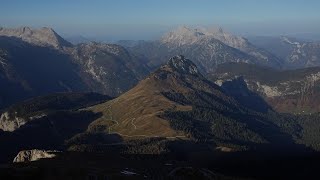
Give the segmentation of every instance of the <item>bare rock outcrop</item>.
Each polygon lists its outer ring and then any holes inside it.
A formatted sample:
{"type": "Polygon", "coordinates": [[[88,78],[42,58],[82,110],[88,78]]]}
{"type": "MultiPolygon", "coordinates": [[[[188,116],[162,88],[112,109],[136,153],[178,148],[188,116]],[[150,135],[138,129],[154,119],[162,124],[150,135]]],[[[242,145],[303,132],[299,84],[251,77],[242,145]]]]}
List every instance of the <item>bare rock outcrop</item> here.
{"type": "Polygon", "coordinates": [[[51,150],[43,150],[34,149],[30,150],[26,150],[20,151],[14,159],[13,161],[14,163],[25,162],[37,161],[41,159],[50,158],[54,158],[59,151],[51,150]]]}

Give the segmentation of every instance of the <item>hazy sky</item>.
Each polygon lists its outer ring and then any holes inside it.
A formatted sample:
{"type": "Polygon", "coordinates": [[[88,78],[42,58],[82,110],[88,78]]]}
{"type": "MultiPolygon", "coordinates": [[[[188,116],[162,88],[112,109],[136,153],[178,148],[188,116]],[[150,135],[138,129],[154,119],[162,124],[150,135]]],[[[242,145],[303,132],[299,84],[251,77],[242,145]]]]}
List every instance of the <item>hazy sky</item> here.
{"type": "Polygon", "coordinates": [[[104,37],[119,39],[149,39],[154,37],[174,26],[179,25],[190,25],[221,26],[232,32],[240,34],[268,35],[279,34],[308,33],[316,33],[320,32],[320,0],[111,0],[4,0],[0,0],[0,26],[10,27],[27,26],[37,27],[48,26],[55,28],[57,32],[68,35],[72,34],[77,35],[104,37]]]}

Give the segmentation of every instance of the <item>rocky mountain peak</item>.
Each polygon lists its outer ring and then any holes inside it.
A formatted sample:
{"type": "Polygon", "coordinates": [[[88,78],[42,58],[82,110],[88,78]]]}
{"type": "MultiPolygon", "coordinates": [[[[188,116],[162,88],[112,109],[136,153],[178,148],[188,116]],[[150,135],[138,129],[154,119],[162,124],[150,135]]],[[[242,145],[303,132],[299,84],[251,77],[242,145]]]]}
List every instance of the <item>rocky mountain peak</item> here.
{"type": "Polygon", "coordinates": [[[54,48],[59,49],[63,47],[70,47],[73,45],[72,44],[65,40],[59,35],[51,28],[45,27],[38,29],[33,29],[29,27],[22,27],[18,28],[0,28],[0,36],[2,36],[13,37],[18,38],[26,42],[39,46],[49,46],[54,48]]]}
{"type": "Polygon", "coordinates": [[[178,55],[169,59],[169,60],[165,66],[167,66],[174,71],[178,71],[178,72],[187,74],[198,75],[199,73],[197,66],[190,60],[185,58],[183,55],[178,55]]]}
{"type": "Polygon", "coordinates": [[[205,34],[197,29],[193,29],[185,26],[182,26],[168,33],[162,37],[161,42],[166,43],[171,43],[181,45],[190,44],[194,43],[205,35],[205,34]]]}
{"type": "Polygon", "coordinates": [[[164,43],[169,43],[181,45],[190,44],[192,44],[199,41],[199,40],[208,39],[206,40],[214,39],[218,40],[229,46],[236,48],[243,48],[249,44],[246,43],[248,43],[246,39],[239,36],[236,36],[223,30],[221,27],[217,28],[210,28],[202,27],[194,28],[183,26],[181,26],[170,32],[165,35],[161,40],[164,43]]]}

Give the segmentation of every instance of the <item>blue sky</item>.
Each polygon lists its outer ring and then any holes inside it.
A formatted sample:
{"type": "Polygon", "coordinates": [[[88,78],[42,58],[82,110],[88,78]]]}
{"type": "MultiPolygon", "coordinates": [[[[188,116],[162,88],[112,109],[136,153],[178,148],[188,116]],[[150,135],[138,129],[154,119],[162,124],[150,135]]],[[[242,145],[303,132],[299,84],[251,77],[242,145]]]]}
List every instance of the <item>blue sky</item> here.
{"type": "Polygon", "coordinates": [[[71,35],[71,34],[89,36],[131,39],[147,39],[156,36],[174,26],[181,25],[191,25],[220,26],[224,27],[230,31],[240,34],[255,34],[253,35],[308,33],[315,33],[320,32],[320,0],[112,0],[7,0],[0,0],[0,26],[10,27],[27,26],[37,27],[48,26],[52,27],[62,34],[71,35]]]}

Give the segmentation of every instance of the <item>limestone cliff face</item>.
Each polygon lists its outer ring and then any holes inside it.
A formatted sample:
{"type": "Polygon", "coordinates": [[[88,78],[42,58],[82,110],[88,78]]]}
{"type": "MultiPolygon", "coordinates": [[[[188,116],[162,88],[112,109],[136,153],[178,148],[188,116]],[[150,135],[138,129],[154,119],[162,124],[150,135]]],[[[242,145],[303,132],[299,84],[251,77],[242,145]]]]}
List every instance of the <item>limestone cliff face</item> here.
{"type": "Polygon", "coordinates": [[[32,150],[26,150],[20,151],[14,159],[13,162],[15,163],[24,162],[37,161],[41,159],[50,158],[54,158],[58,152],[59,151],[51,150],[42,150],[34,149],[32,150]]]}
{"type": "Polygon", "coordinates": [[[9,131],[11,132],[19,128],[26,123],[26,120],[22,118],[16,117],[12,117],[14,118],[10,117],[10,116],[8,112],[6,112],[0,115],[0,129],[2,129],[4,131],[9,131]]]}
{"type": "Polygon", "coordinates": [[[46,114],[40,112],[35,115],[31,116],[22,117],[18,115],[15,113],[3,112],[5,113],[0,114],[0,129],[4,131],[7,131],[12,132],[16,130],[26,124],[30,121],[42,118],[42,117],[46,116],[46,114]]]}

